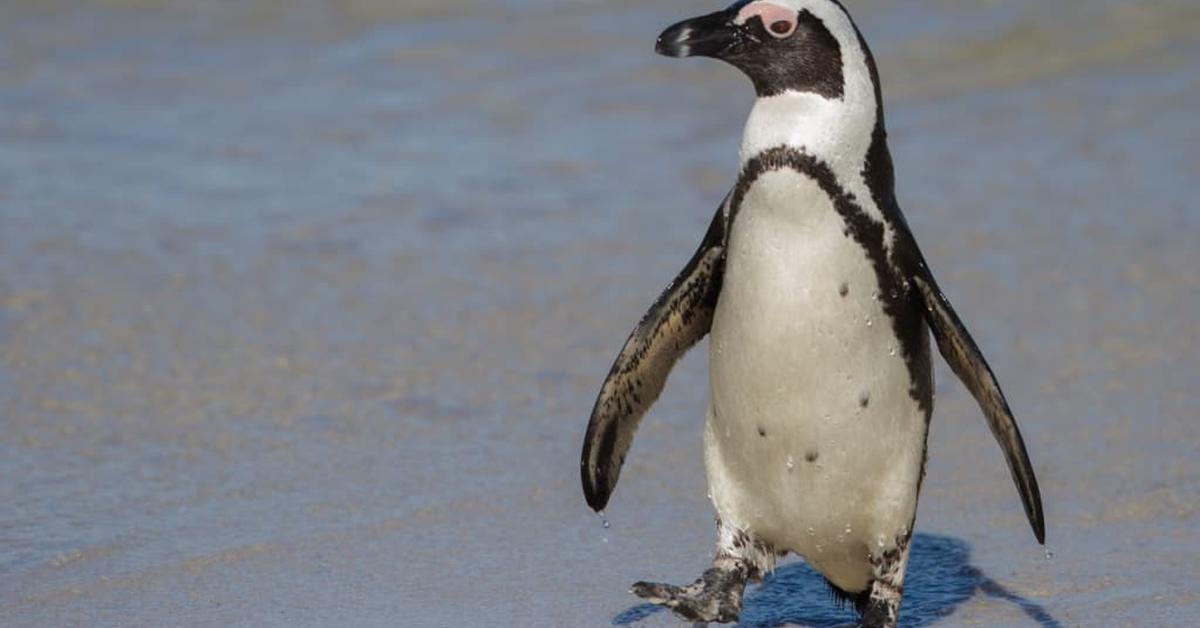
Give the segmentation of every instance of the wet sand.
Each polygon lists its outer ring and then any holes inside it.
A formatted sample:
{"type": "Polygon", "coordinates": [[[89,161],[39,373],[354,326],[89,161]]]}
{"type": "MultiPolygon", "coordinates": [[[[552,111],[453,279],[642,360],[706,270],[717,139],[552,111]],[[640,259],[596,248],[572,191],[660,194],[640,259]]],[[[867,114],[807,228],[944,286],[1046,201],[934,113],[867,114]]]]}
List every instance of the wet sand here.
{"type": "MultiPolygon", "coordinates": [[[[713,62],[664,60],[650,51],[662,26],[705,9],[693,3],[503,2],[224,2],[11,2],[0,9],[0,504],[0,624],[7,626],[216,626],[677,625],[626,593],[633,580],[691,581],[706,565],[714,538],[699,446],[707,379],[703,345],[684,361],[640,432],[603,526],[584,504],[577,475],[579,446],[595,391],[631,325],[689,256],[734,175],[737,140],[752,93],[741,77],[713,62]]],[[[1194,2],[862,2],[850,3],[881,61],[900,200],[934,270],[995,369],[1019,418],[1043,489],[1051,559],[1034,542],[1000,454],[973,402],[943,364],[903,626],[1188,625],[1200,612],[1200,271],[1200,207],[1197,203],[1200,11],[1194,2]]],[[[747,599],[747,625],[831,626],[852,618],[829,602],[818,576],[793,560],[747,599]]]]}

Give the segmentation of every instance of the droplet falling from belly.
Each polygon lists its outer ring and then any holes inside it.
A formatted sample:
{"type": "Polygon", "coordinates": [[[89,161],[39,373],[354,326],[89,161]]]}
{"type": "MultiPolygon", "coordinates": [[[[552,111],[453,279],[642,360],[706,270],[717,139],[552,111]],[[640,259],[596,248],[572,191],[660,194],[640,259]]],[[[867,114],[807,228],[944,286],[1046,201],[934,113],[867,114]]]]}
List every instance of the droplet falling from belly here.
{"type": "Polygon", "coordinates": [[[786,467],[789,473],[790,473],[794,470],[795,464],[793,456],[789,455],[786,462],[786,467]]]}
{"type": "Polygon", "coordinates": [[[610,529],[610,523],[607,519],[604,510],[597,513],[601,521],[603,529],[610,529]]]}

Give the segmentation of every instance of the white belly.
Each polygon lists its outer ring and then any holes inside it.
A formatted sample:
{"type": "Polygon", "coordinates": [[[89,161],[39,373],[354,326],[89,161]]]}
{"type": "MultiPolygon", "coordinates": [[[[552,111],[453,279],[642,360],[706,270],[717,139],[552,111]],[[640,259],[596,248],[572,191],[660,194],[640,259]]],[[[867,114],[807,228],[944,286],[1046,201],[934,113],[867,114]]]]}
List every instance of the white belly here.
{"type": "Polygon", "coordinates": [[[712,328],[710,346],[711,404],[706,429],[706,463],[713,502],[722,520],[786,550],[797,552],[838,586],[848,591],[863,590],[872,576],[867,554],[891,547],[907,532],[914,515],[927,427],[925,415],[909,394],[911,379],[899,343],[877,297],[878,281],[866,252],[850,235],[827,195],[811,179],[790,169],[763,173],[748,191],[732,228],[724,281],[712,328]]]}

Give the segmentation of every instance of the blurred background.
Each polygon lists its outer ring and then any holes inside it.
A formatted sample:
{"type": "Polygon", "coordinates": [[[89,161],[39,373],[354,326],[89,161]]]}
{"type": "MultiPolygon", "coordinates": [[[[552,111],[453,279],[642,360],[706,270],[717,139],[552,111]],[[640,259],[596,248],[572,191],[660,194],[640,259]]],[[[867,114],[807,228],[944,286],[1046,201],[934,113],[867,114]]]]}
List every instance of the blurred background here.
{"type": "MultiPolygon", "coordinates": [[[[605,526],[584,505],[578,481],[578,451],[594,396],[624,336],[691,253],[735,174],[737,145],[753,91],[736,72],[710,60],[669,60],[652,54],[654,38],[665,25],[721,6],[685,0],[228,0],[6,0],[0,7],[0,624],[7,626],[537,626],[676,625],[626,593],[635,579],[689,582],[707,565],[714,537],[700,450],[707,373],[703,344],[680,365],[635,443],[605,526]]],[[[999,375],[1024,430],[1045,497],[1050,555],[1034,543],[1006,469],[975,404],[941,363],[929,461],[903,626],[1188,625],[1200,612],[1200,246],[1200,207],[1193,189],[1200,172],[1200,3],[1177,1],[1057,0],[846,0],[880,60],[900,201],[932,267],[999,375]]],[[[829,601],[817,576],[793,561],[747,600],[747,624],[827,626],[852,619],[829,601]]]]}

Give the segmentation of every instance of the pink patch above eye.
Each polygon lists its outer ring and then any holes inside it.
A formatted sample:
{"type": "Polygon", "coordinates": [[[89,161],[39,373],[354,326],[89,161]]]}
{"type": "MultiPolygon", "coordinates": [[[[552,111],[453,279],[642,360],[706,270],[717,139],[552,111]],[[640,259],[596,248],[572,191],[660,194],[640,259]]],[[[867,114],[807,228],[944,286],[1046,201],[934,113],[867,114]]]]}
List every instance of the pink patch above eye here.
{"type": "Polygon", "coordinates": [[[736,24],[744,24],[753,17],[759,17],[772,35],[778,38],[784,38],[789,36],[794,32],[797,25],[797,13],[792,9],[775,4],[765,0],[748,3],[741,9],[734,20],[736,24]]]}

